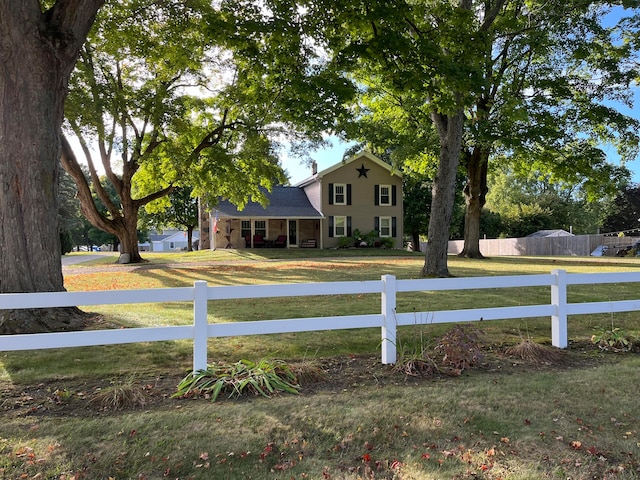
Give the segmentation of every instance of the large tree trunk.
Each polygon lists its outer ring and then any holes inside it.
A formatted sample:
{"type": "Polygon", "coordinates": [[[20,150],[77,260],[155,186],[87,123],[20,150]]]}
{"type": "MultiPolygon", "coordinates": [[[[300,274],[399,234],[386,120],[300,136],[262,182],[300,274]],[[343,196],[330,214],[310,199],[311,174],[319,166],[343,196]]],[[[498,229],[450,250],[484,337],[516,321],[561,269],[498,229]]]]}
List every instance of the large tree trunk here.
{"type": "Polygon", "coordinates": [[[466,205],[464,232],[464,246],[462,251],[459,256],[470,258],[484,258],[481,253],[479,244],[480,240],[480,226],[482,210],[486,202],[487,186],[487,178],[489,151],[487,147],[475,146],[472,151],[468,154],[466,159],[467,175],[467,183],[464,189],[464,193],[466,205]]]}
{"type": "Polygon", "coordinates": [[[449,115],[441,114],[433,114],[432,118],[437,129],[440,142],[440,152],[438,168],[432,189],[432,201],[425,257],[425,263],[421,271],[421,276],[449,277],[447,261],[448,244],[450,225],[455,197],[455,180],[461,151],[464,120],[464,112],[461,108],[456,112],[449,115]]]}
{"type": "Polygon", "coordinates": [[[190,225],[188,226],[187,227],[187,251],[192,252],[193,250],[193,233],[195,226],[190,225]]]}
{"type": "Polygon", "coordinates": [[[417,252],[421,251],[420,244],[420,237],[418,232],[412,232],[411,234],[413,251],[417,252]]]}
{"type": "MultiPolygon", "coordinates": [[[[63,118],[63,110],[69,77],[74,66],[79,49],[92,23],[102,1],[61,1],[48,12],[42,14],[39,1],[0,0],[0,145],[0,278],[0,293],[17,292],[44,292],[64,290],[57,216],[58,173],[60,153],[59,134],[63,118]]],[[[58,316],[55,311],[34,310],[21,312],[2,311],[0,317],[0,331],[7,333],[17,330],[29,331],[29,323],[33,323],[38,331],[69,328],[68,309],[61,309],[58,316]],[[20,323],[20,328],[12,328],[12,322],[20,323]]]]}
{"type": "Polygon", "coordinates": [[[137,210],[134,212],[125,212],[124,227],[117,230],[116,235],[120,242],[120,247],[121,257],[123,254],[128,256],[128,261],[122,263],[141,263],[143,260],[139,252],[137,230],[137,222],[138,214],[137,210]]]}

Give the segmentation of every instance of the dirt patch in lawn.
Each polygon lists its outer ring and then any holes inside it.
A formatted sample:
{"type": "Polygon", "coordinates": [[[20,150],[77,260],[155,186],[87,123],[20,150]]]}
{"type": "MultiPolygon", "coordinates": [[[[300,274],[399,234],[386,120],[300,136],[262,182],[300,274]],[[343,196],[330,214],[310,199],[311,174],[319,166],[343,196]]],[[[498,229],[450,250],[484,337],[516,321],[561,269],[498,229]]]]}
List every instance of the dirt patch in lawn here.
{"type": "MultiPolygon", "coordinates": [[[[16,417],[28,415],[91,416],[108,415],[112,412],[137,409],[174,408],[183,400],[172,397],[180,380],[185,376],[185,371],[152,372],[119,378],[74,378],[56,379],[36,384],[16,384],[0,383],[0,411],[4,416],[16,417]]],[[[403,374],[391,365],[383,365],[378,355],[352,355],[313,360],[313,365],[322,369],[326,374],[326,378],[320,381],[302,385],[301,395],[306,396],[321,392],[339,392],[358,387],[416,384],[438,381],[454,381],[445,373],[432,373],[412,376],[403,374]]],[[[570,369],[590,368],[599,363],[616,360],[617,354],[603,353],[590,344],[572,344],[569,349],[553,357],[552,362],[531,361],[509,355],[505,346],[487,349],[482,363],[470,370],[462,371],[460,375],[504,375],[521,374],[531,371],[564,371],[570,369]]],[[[220,396],[218,402],[240,401],[244,399],[230,399],[220,396]]]]}

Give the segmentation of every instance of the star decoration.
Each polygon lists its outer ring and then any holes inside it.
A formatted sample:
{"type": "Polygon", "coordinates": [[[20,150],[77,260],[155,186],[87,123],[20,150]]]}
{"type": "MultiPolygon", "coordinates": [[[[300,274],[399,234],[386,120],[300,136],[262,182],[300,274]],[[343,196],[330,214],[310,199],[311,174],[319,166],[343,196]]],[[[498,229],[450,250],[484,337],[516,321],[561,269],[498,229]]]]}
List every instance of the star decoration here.
{"type": "Polygon", "coordinates": [[[370,169],[364,167],[364,164],[361,164],[361,167],[356,169],[358,172],[359,173],[358,178],[363,177],[368,178],[367,175],[367,173],[370,169]]]}

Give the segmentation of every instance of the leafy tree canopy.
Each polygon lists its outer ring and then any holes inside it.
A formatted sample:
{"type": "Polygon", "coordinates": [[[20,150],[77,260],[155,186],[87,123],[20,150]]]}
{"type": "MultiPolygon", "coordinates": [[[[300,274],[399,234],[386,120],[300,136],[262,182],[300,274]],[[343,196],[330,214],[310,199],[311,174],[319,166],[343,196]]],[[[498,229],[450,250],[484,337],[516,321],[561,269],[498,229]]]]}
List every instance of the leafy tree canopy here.
{"type": "Polygon", "coordinates": [[[135,251],[132,233],[140,208],[166,195],[178,186],[191,186],[195,194],[213,201],[224,196],[242,207],[248,200],[266,202],[262,188],[286,181],[278,160],[278,149],[284,140],[304,146],[322,141],[322,132],[331,129],[339,117],[346,114],[341,97],[350,95],[351,85],[328,67],[316,53],[297,10],[277,2],[266,2],[259,7],[250,2],[222,2],[212,6],[210,2],[156,2],[152,0],[137,0],[124,5],[116,3],[104,8],[81,55],[67,103],[66,114],[69,128],[80,140],[98,196],[107,208],[109,216],[101,215],[89,200],[89,190],[78,170],[74,153],[65,148],[65,168],[75,172],[74,178],[79,182],[84,212],[95,225],[118,236],[128,251],[135,251]],[[97,166],[91,147],[97,144],[101,166],[118,193],[119,203],[111,202],[96,180],[97,166]]]}

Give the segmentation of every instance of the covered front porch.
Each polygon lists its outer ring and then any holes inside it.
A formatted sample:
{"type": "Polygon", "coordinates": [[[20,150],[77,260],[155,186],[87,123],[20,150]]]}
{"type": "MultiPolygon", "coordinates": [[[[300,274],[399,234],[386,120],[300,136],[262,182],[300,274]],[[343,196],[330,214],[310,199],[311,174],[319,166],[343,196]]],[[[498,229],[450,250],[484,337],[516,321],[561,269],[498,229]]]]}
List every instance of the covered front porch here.
{"type": "Polygon", "coordinates": [[[324,216],[312,206],[304,192],[296,187],[274,186],[271,192],[266,192],[268,202],[265,206],[257,202],[249,202],[241,209],[226,200],[220,200],[216,206],[212,208],[209,214],[209,230],[211,234],[210,249],[233,248],[237,249],[260,248],[322,248],[322,231],[324,216]]]}
{"type": "Polygon", "coordinates": [[[258,248],[322,248],[321,223],[323,219],[297,218],[243,218],[223,217],[219,216],[217,222],[214,217],[211,231],[215,232],[212,237],[211,247],[213,250],[227,248],[241,249],[258,248]]]}

